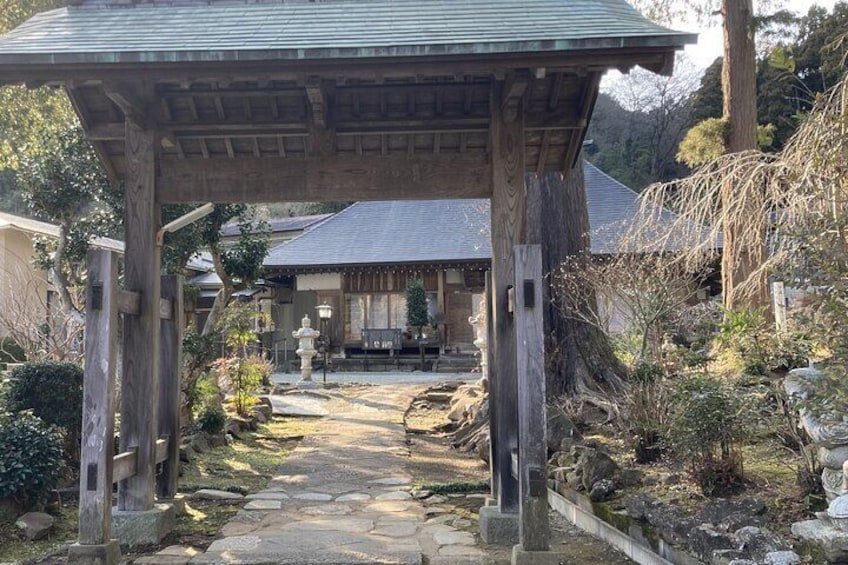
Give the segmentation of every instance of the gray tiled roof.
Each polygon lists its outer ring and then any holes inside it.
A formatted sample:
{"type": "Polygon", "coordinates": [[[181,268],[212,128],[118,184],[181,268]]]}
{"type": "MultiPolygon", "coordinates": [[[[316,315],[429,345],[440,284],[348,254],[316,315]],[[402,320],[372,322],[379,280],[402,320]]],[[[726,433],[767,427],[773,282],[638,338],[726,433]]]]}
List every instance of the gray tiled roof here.
{"type": "MultiPolygon", "coordinates": [[[[274,218],[267,221],[270,232],[275,233],[294,232],[304,230],[313,225],[331,216],[333,214],[320,214],[314,215],[274,218]]],[[[223,226],[221,231],[222,235],[226,237],[237,236],[241,233],[238,224],[228,224],[223,226]]]]}
{"type": "MultiPolygon", "coordinates": [[[[491,256],[489,200],[485,199],[468,200],[396,201],[358,202],[301,235],[272,249],[264,263],[267,268],[310,269],[366,265],[471,263],[489,261],[491,256]]],[[[638,194],[587,162],[584,166],[592,253],[605,254],[615,252],[620,236],[639,209],[638,194]]],[[[671,220],[674,214],[664,210],[663,219],[671,220]]]]}
{"type": "Polygon", "coordinates": [[[81,62],[100,63],[284,59],[289,60],[365,57],[421,56],[651,47],[674,48],[693,41],[694,36],[673,31],[650,22],[622,0],[351,0],[330,2],[256,2],[234,1],[119,4],[108,7],[92,3],[41,13],[0,39],[0,62],[11,63],[17,60],[48,63],[81,62]]]}

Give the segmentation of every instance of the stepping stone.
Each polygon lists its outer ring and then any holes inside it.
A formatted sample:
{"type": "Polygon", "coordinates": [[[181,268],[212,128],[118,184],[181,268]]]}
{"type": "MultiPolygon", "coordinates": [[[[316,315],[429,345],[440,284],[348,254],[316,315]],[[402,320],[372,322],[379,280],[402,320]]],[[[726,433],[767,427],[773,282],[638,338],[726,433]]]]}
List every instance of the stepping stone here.
{"type": "Polygon", "coordinates": [[[336,531],[354,533],[366,533],[374,530],[374,524],[372,520],[361,518],[335,518],[333,519],[319,519],[294,522],[288,524],[279,529],[283,531],[336,531]]]}
{"type": "Polygon", "coordinates": [[[447,545],[439,548],[439,556],[477,556],[482,557],[484,554],[479,548],[465,545],[447,545]]]}
{"type": "Polygon", "coordinates": [[[310,515],[345,515],[349,514],[353,511],[348,505],[342,504],[327,504],[327,505],[307,507],[302,509],[301,512],[310,515]]]}
{"type": "Polygon", "coordinates": [[[403,512],[408,510],[412,506],[409,502],[401,501],[380,501],[369,505],[362,510],[365,512],[373,512],[377,513],[388,512],[403,512]]]}
{"type": "Polygon", "coordinates": [[[435,542],[441,546],[444,545],[466,545],[473,546],[475,542],[473,535],[467,532],[457,531],[446,532],[436,532],[433,537],[435,542]]]}
{"type": "Polygon", "coordinates": [[[279,500],[266,500],[259,499],[255,500],[252,500],[245,505],[244,508],[246,510],[280,510],[282,506],[282,502],[279,500]]]}
{"type": "Polygon", "coordinates": [[[425,525],[430,525],[445,524],[453,521],[459,519],[458,515],[452,514],[445,514],[430,518],[426,520],[425,525]]]}
{"type": "Polygon", "coordinates": [[[299,493],[292,496],[295,499],[301,500],[316,501],[330,501],[334,498],[331,495],[323,493],[307,492],[299,493]]]}
{"type": "Polygon", "coordinates": [[[349,493],[340,496],[336,498],[336,502],[361,501],[370,500],[371,498],[370,494],[360,493],[349,493]]]}
{"type": "Polygon", "coordinates": [[[324,417],[329,415],[326,405],[327,399],[304,395],[288,395],[284,396],[270,395],[266,398],[270,401],[274,415],[296,417],[324,417]]]}
{"type": "Polygon", "coordinates": [[[395,492],[390,492],[379,495],[376,498],[376,500],[409,500],[413,497],[407,492],[401,491],[393,491],[395,492]]]}
{"type": "Polygon", "coordinates": [[[262,492],[254,494],[249,494],[244,498],[251,500],[286,500],[290,498],[288,494],[278,491],[272,492],[262,492]]]}
{"type": "Polygon", "coordinates": [[[406,485],[411,482],[411,478],[405,477],[389,477],[387,478],[377,479],[369,481],[370,484],[375,484],[391,486],[395,486],[406,485]]]}
{"type": "Polygon", "coordinates": [[[372,531],[373,534],[396,538],[414,536],[417,530],[416,523],[407,521],[405,522],[399,522],[392,524],[388,524],[380,525],[372,531]]]}
{"type": "Polygon", "coordinates": [[[244,496],[238,493],[212,489],[200,489],[192,494],[190,498],[205,500],[240,500],[244,498],[244,496]]]}

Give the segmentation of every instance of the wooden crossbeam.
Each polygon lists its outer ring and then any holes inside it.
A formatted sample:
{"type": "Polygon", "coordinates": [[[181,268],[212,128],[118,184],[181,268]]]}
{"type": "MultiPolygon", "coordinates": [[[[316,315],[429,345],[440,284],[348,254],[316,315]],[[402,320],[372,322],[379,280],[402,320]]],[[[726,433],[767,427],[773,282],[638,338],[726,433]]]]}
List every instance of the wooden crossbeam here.
{"type": "Polygon", "coordinates": [[[211,202],[267,202],[272,201],[367,200],[384,199],[388,193],[395,199],[484,198],[491,195],[491,167],[486,156],[481,154],[441,154],[416,155],[414,160],[405,155],[371,156],[340,155],[299,158],[264,157],[260,159],[245,157],[223,160],[181,159],[166,156],[160,159],[160,176],[157,180],[157,198],[160,203],[211,202]]]}

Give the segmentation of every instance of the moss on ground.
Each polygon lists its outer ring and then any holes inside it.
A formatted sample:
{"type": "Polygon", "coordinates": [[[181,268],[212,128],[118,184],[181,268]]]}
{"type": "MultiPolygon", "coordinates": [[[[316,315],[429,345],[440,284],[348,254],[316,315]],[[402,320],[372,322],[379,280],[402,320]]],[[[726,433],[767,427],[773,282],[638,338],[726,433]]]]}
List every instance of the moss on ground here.
{"type": "Polygon", "coordinates": [[[78,527],[78,512],[76,500],[67,503],[55,509],[49,509],[49,513],[56,518],[54,525],[46,538],[38,541],[28,541],[23,533],[11,522],[0,525],[0,563],[26,563],[39,560],[54,555],[64,555],[69,544],[76,540],[78,527]]]}

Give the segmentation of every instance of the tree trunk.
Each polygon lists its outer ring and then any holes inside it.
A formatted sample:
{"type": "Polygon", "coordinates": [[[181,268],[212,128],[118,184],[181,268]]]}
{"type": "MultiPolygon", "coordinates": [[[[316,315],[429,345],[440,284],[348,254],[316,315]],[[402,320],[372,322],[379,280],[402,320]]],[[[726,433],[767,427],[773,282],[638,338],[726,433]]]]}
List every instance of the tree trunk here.
{"type": "MultiPolygon", "coordinates": [[[[565,395],[595,395],[599,392],[615,392],[623,389],[625,369],[615,356],[609,341],[600,329],[582,320],[585,316],[567,314],[564,301],[553,288],[554,278],[549,274],[558,270],[566,258],[590,253],[588,212],[584,183],[583,162],[582,158],[565,180],[560,173],[544,173],[540,176],[527,175],[527,243],[542,245],[543,272],[546,273],[544,321],[546,340],[546,384],[549,398],[565,395]]],[[[597,307],[596,301],[592,299],[583,304],[582,308],[593,309],[597,307]]]]}
{"type": "MultiPolygon", "coordinates": [[[[722,73],[723,99],[723,116],[728,125],[727,152],[733,153],[757,149],[757,114],[756,59],[752,0],[722,0],[724,43],[724,55],[722,73]]],[[[760,275],[755,292],[741,294],[738,288],[752,277],[759,266],[758,257],[762,257],[763,249],[742,249],[739,237],[746,214],[732,214],[735,218],[726,213],[723,223],[724,248],[722,260],[722,279],[725,307],[731,310],[754,307],[769,303],[766,277],[760,275]]],[[[732,206],[734,186],[730,181],[722,185],[722,205],[726,209],[732,206]]],[[[763,234],[762,246],[765,246],[765,234],[763,234]]]]}
{"type": "Polygon", "coordinates": [[[221,280],[223,286],[216,296],[204,325],[201,335],[206,336],[215,330],[218,322],[234,291],[234,285],[232,279],[226,272],[223,266],[221,255],[221,248],[217,245],[210,245],[210,251],[215,271],[221,280]]]}

